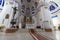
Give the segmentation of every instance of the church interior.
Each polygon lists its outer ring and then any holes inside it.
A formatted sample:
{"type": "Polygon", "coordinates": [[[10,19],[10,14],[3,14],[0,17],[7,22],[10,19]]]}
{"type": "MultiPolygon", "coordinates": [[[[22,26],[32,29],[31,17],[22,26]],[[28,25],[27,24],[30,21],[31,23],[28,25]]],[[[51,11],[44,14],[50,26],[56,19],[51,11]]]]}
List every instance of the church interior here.
{"type": "Polygon", "coordinates": [[[60,0],[0,0],[0,40],[60,40],[60,20],[59,22],[60,18],[60,13],[59,15],[60,11],[60,0]]]}

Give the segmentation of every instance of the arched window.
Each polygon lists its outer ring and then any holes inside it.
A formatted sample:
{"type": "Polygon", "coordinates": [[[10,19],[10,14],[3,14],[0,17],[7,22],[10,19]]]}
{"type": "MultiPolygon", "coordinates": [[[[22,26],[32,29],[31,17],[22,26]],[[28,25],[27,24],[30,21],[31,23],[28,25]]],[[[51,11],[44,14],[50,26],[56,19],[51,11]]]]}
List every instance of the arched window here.
{"type": "Polygon", "coordinates": [[[9,14],[7,14],[5,18],[5,19],[9,19],[9,14]]]}

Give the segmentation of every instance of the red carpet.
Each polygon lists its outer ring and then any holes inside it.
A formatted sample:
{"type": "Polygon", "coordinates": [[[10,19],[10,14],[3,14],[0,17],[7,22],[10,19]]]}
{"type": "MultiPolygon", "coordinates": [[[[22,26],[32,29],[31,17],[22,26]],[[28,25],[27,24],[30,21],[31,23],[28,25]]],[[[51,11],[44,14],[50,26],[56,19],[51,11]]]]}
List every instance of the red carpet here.
{"type": "Polygon", "coordinates": [[[49,39],[42,36],[33,29],[30,29],[29,32],[34,39],[37,40],[49,40],[49,39]]]}

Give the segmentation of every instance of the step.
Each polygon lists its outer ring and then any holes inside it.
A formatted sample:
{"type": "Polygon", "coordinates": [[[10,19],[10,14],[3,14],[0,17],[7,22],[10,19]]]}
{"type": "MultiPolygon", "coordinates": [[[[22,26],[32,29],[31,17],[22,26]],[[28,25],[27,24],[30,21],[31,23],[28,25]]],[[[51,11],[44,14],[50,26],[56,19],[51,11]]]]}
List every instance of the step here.
{"type": "Polygon", "coordinates": [[[14,28],[8,28],[8,30],[7,28],[5,32],[8,33],[14,33],[18,30],[14,28]]]}
{"type": "Polygon", "coordinates": [[[22,32],[28,32],[28,29],[20,29],[17,31],[22,32]]]}

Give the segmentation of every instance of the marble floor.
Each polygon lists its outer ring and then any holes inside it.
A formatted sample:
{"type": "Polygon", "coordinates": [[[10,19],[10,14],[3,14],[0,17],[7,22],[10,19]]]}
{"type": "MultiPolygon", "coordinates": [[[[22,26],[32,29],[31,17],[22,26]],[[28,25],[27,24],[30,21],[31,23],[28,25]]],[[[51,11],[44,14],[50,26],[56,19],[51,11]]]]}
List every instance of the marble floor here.
{"type": "Polygon", "coordinates": [[[28,32],[22,32],[20,33],[21,32],[11,33],[6,33],[2,32],[4,33],[0,32],[0,40],[34,40],[28,32]]]}
{"type": "MultiPolygon", "coordinates": [[[[20,30],[15,33],[10,33],[0,32],[0,40],[34,40],[34,39],[29,33],[27,30],[21,30],[23,31],[20,30]]],[[[50,40],[51,39],[56,40],[60,40],[60,31],[47,32],[44,31],[40,29],[39,29],[35,31],[38,31],[36,32],[43,36],[49,39],[50,40]]]]}
{"type": "Polygon", "coordinates": [[[49,39],[58,40],[60,40],[60,31],[59,30],[51,32],[46,32],[41,30],[37,30],[38,33],[43,36],[49,39]]]}

